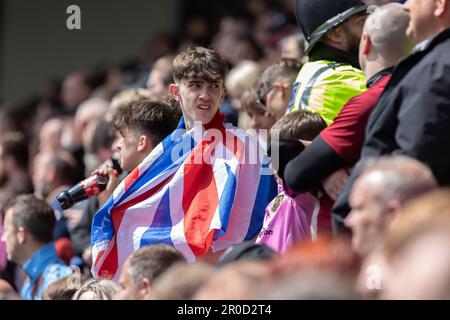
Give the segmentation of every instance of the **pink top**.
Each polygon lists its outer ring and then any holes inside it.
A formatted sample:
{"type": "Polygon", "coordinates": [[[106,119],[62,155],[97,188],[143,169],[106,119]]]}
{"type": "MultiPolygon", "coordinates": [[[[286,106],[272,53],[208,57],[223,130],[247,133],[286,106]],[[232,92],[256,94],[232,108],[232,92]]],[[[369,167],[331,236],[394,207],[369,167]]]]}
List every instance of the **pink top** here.
{"type": "MultiPolygon", "coordinates": [[[[6,265],[6,247],[4,242],[2,241],[0,241],[0,270],[3,270],[6,265]]],[[[0,238],[3,234],[3,225],[1,221],[0,222],[0,238]]]]}
{"type": "Polygon", "coordinates": [[[256,242],[258,244],[264,244],[279,253],[284,253],[293,243],[307,239],[311,239],[310,227],[312,214],[314,210],[316,202],[316,198],[309,193],[305,193],[297,194],[291,190],[283,183],[278,185],[279,193],[277,197],[267,206],[262,230],[258,236],[256,242]]]}

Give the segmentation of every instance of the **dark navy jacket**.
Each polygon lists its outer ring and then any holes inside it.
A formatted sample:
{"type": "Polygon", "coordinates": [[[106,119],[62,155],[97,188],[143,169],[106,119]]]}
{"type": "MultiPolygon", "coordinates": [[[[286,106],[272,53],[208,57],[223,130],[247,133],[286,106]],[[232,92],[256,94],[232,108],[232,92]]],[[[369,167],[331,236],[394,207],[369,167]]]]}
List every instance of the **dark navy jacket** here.
{"type": "Polygon", "coordinates": [[[366,136],[360,159],[343,192],[336,202],[333,211],[334,226],[338,229],[342,226],[343,220],[350,210],[348,203],[348,198],[351,187],[361,171],[362,163],[370,157],[380,156],[386,154],[403,154],[416,159],[428,165],[441,185],[450,186],[450,38],[450,28],[438,35],[422,50],[411,55],[405,59],[395,68],[391,79],[387,85],[379,101],[370,116],[366,130],[366,136]]]}

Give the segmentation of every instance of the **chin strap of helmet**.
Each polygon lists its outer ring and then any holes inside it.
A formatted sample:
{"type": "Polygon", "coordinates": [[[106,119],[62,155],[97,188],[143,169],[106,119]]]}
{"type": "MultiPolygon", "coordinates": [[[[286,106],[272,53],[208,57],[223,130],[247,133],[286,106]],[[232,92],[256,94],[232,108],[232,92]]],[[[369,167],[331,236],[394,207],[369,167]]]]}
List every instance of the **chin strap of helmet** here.
{"type": "Polygon", "coordinates": [[[309,39],[307,39],[310,45],[309,46],[306,53],[308,53],[317,42],[329,31],[341,24],[347,20],[351,17],[357,14],[365,11],[369,13],[373,12],[377,7],[377,6],[358,5],[351,8],[339,14],[328,20],[320,26],[310,35],[309,39]]]}

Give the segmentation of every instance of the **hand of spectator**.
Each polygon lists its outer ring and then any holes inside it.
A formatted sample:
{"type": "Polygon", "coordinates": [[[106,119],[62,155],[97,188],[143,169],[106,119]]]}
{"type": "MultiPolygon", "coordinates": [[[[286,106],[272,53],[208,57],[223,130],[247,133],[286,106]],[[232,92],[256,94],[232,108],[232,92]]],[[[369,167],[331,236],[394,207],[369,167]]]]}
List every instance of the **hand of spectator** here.
{"type": "Polygon", "coordinates": [[[322,182],[323,187],[327,194],[335,201],[339,196],[348,180],[349,176],[348,170],[344,169],[340,169],[329,176],[322,182]]]}
{"type": "Polygon", "coordinates": [[[97,175],[104,176],[108,177],[108,182],[104,191],[100,192],[97,196],[98,203],[101,208],[107,200],[113,193],[114,191],[117,187],[119,183],[119,181],[117,171],[113,170],[111,167],[107,167],[102,169],[97,169],[93,171],[91,175],[97,175]]]}

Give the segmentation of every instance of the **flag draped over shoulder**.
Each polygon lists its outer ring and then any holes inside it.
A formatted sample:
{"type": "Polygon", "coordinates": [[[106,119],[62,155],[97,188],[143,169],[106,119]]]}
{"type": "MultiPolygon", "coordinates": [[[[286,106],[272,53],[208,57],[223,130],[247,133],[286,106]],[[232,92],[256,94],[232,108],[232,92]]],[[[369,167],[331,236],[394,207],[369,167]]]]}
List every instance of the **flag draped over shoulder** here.
{"type": "Polygon", "coordinates": [[[268,166],[268,161],[256,138],[247,134],[242,130],[224,123],[224,115],[218,112],[209,125],[197,126],[186,132],[183,118],[176,130],[164,140],[145,158],[143,162],[124,179],[104,205],[95,215],[93,220],[91,241],[93,262],[92,271],[95,277],[118,279],[121,267],[127,257],[142,246],[160,243],[171,245],[181,252],[188,261],[192,261],[208,252],[211,247],[214,252],[232,245],[254,238],[261,229],[266,205],[276,196],[276,184],[268,166]]]}

